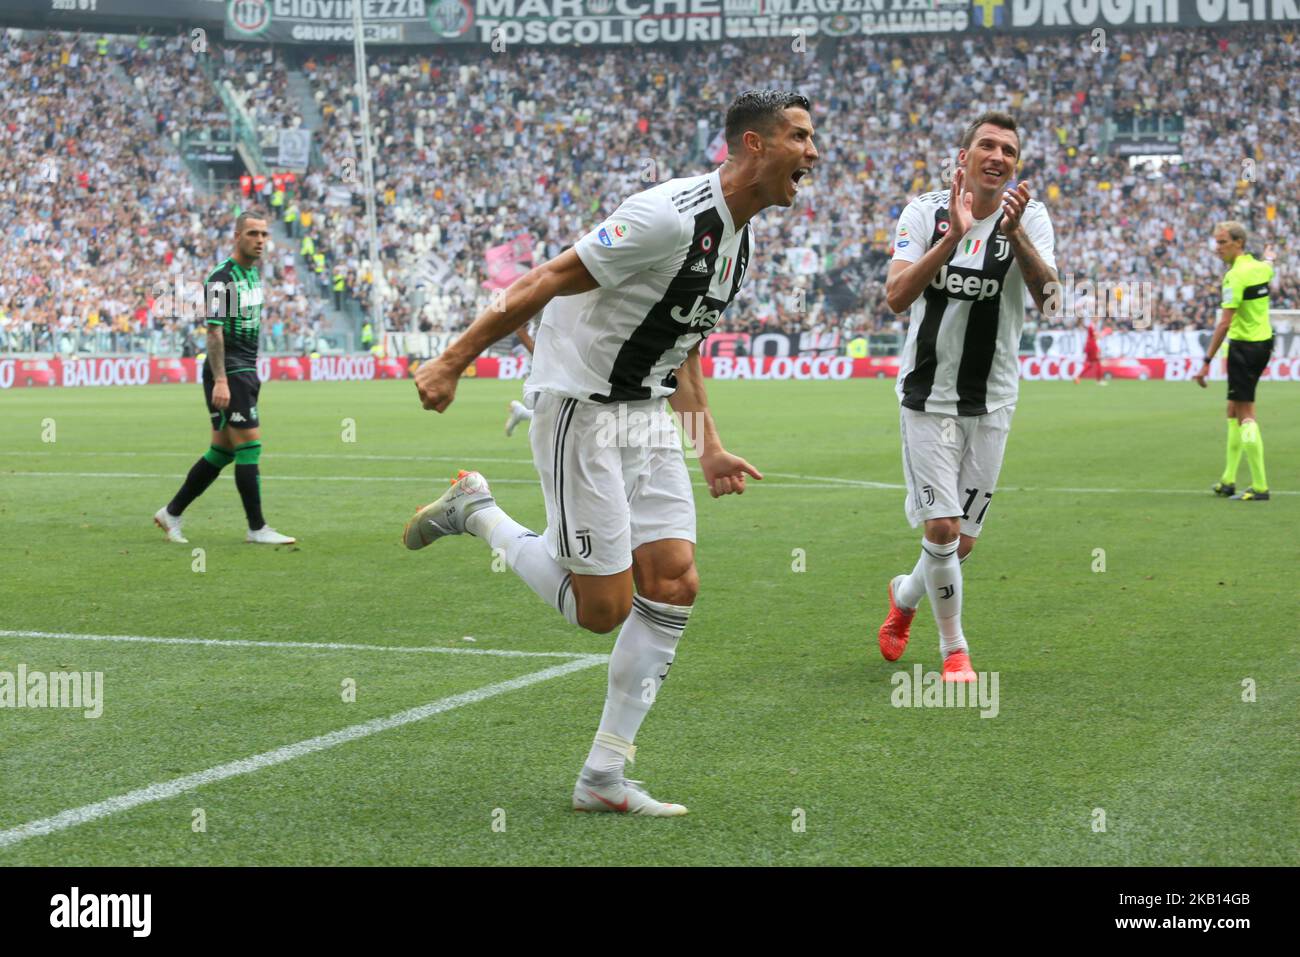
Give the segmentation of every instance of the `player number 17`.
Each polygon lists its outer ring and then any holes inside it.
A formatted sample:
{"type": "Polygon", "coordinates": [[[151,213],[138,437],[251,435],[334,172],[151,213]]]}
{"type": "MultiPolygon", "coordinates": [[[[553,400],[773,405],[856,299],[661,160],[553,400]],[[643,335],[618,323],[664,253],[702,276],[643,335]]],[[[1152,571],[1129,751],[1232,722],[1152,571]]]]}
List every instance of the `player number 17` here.
{"type": "MultiPolygon", "coordinates": [[[[966,500],[963,507],[963,513],[962,518],[969,521],[971,508],[980,491],[975,488],[963,489],[967,496],[966,500]]],[[[992,492],[984,493],[985,502],[976,519],[976,524],[981,524],[991,500],[992,492]]]]}

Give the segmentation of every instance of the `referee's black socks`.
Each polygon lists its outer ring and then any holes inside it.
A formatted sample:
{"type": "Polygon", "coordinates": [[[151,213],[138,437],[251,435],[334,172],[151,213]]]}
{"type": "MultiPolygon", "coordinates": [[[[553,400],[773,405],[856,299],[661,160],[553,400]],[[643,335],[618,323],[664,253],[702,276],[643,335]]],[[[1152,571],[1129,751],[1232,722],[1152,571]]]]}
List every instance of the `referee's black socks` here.
{"type": "Polygon", "coordinates": [[[205,491],[219,475],[223,467],[236,459],[236,455],[229,450],[212,444],[190,469],[181,487],[167,507],[167,512],[173,516],[180,516],[190,503],[205,491]]]}
{"type": "Polygon", "coordinates": [[[261,449],[261,441],[252,441],[236,446],[234,454],[235,468],[235,482],[241,498],[250,530],[260,529],[266,524],[261,511],[259,462],[261,449]]]}

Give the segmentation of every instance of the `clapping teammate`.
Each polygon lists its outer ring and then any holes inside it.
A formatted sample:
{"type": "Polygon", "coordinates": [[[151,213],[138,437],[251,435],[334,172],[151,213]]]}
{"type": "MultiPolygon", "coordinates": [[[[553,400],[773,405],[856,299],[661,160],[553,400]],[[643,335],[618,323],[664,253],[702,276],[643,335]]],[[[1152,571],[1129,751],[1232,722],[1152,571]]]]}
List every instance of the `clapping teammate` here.
{"type": "Polygon", "coordinates": [[[913,526],[925,524],[920,557],[911,573],[894,577],[888,585],[890,611],[877,636],[885,659],[898,660],[907,646],[911,621],[922,598],[928,596],[937,622],[945,681],[975,681],[962,622],[963,583],[960,564],[975,545],[994,493],[1018,393],[1018,346],[1024,319],[1026,291],[1045,314],[1051,311],[1051,284],[1056,282],[1053,229],[1044,206],[1031,198],[1028,183],[1006,189],[1020,161],[1020,139],[1013,118],[1004,113],[986,112],[964,130],[951,190],[923,194],[910,202],[899,219],[886,286],[887,303],[894,312],[911,311],[898,382],[906,515],[913,526]]]}

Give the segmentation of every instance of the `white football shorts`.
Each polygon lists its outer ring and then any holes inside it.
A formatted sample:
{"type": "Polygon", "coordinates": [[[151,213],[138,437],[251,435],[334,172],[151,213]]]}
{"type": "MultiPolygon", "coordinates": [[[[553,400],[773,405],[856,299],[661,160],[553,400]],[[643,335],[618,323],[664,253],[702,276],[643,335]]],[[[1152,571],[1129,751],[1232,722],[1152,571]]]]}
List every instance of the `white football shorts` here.
{"type": "Polygon", "coordinates": [[[534,413],[529,432],[535,466],[541,478],[547,517],[544,540],[552,557],[564,568],[579,575],[613,575],[630,568],[634,549],[649,542],[666,539],[697,540],[693,491],[674,417],[663,398],[603,405],[541,392],[527,396],[534,413]]]}
{"type": "Polygon", "coordinates": [[[961,534],[978,537],[996,488],[1015,405],[1010,405],[981,416],[959,416],[922,412],[900,406],[900,425],[904,476],[907,489],[905,512],[910,523],[914,528],[931,518],[961,517],[961,534]]]}

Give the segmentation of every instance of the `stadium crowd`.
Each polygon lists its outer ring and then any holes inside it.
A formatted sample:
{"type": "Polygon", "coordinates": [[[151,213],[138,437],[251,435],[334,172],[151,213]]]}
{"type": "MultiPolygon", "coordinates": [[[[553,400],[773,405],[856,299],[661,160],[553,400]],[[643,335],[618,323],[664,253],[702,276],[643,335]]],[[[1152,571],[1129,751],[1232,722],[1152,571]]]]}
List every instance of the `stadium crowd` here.
{"type": "MultiPolygon", "coordinates": [[[[1070,295],[1072,283],[1142,283],[1146,295],[1108,304],[1107,327],[1201,328],[1213,323],[1222,268],[1208,237],[1214,222],[1232,217],[1248,224],[1253,247],[1294,248],[1298,174],[1287,143],[1300,88],[1300,55],[1289,34],[1268,28],[1110,32],[1100,47],[1088,36],[873,37],[811,38],[802,54],[783,39],[638,49],[634,71],[618,49],[415,49],[372,56],[369,73],[377,151],[375,177],[387,326],[395,330],[456,332],[488,302],[482,253],[524,232],[532,237],[535,262],[554,255],[614,209],[626,194],[663,179],[707,170],[727,103],[738,90],[754,86],[794,88],[811,98],[822,162],[791,210],[770,209],[753,220],[756,250],[742,295],[724,320],[727,329],[876,333],[903,329],[884,304],[883,279],[896,217],[911,196],[948,186],[961,129],[982,108],[1009,108],[1022,123],[1023,178],[1046,204],[1055,225],[1057,264],[1077,313],[1060,324],[1087,321],[1096,299],[1070,295]],[[1182,126],[1181,163],[1136,165],[1104,147],[1110,120],[1149,126],[1157,119],[1182,126]]],[[[79,37],[11,32],[0,38],[0,87],[10,108],[0,133],[1,211],[15,226],[0,258],[0,336],[20,326],[175,334],[182,324],[150,316],[149,285],[158,277],[195,273],[222,257],[240,195],[232,184],[214,196],[197,189],[171,145],[213,123],[221,105],[184,36],[166,40],[79,37]]],[[[357,109],[351,53],[222,45],[209,53],[213,70],[251,111],[264,146],[278,127],[303,123],[287,77],[298,58],[324,117],[320,156],[294,195],[300,229],[327,264],[320,286],[339,273],[348,298],[364,302],[373,283],[364,218],[357,109]]],[[[268,265],[268,315],[286,340],[320,328],[322,301],[292,250],[276,249],[268,265]]],[[[1275,308],[1300,307],[1300,277],[1282,261],[1275,308]]]]}
{"type": "MultiPolygon", "coordinates": [[[[195,84],[180,72],[184,62],[181,44],[115,36],[102,45],[96,36],[5,31],[0,32],[0,95],[7,107],[0,129],[0,217],[8,234],[0,252],[0,349],[70,353],[111,351],[190,352],[202,348],[201,324],[175,304],[178,279],[183,299],[228,252],[235,211],[231,196],[200,191],[185,168],[178,149],[183,131],[225,115],[211,85],[195,84]]],[[[282,348],[311,347],[321,330],[323,305],[317,297],[301,297],[292,255],[273,249],[263,271],[267,278],[268,335],[282,348]]]]}
{"type": "MultiPolygon", "coordinates": [[[[754,221],[757,251],[743,295],[726,319],[732,329],[901,330],[884,303],[883,276],[897,216],[910,196],[948,186],[959,136],[969,117],[983,108],[1008,107],[1023,124],[1024,178],[1052,212],[1066,301],[1077,306],[1066,326],[1104,310],[1111,327],[1191,327],[1211,324],[1222,270],[1208,235],[1215,221],[1236,217],[1251,226],[1254,246],[1292,246],[1297,169],[1288,160],[1288,121],[1300,92],[1300,58],[1290,36],[1273,29],[1225,32],[1180,30],[1109,34],[1102,47],[1078,37],[854,37],[812,44],[800,55],[778,39],[689,48],[661,47],[638,51],[638,70],[629,72],[619,50],[521,50],[508,55],[406,53],[375,58],[369,70],[380,147],[376,191],[383,196],[381,222],[399,228],[384,238],[385,249],[432,249],[457,272],[416,311],[421,328],[456,330],[486,301],[478,283],[482,250],[522,230],[538,237],[537,259],[554,255],[644,183],[708,169],[695,144],[712,138],[733,92],[749,86],[793,87],[812,99],[823,162],[793,211],[769,210],[754,221]],[[1151,125],[1155,117],[1183,124],[1181,164],[1137,164],[1104,148],[1108,117],[1151,125]],[[1143,284],[1140,296],[1098,302],[1085,283],[1143,284]],[[572,89],[602,91],[575,105],[572,89]],[[811,261],[820,272],[805,275],[793,264],[811,261]]],[[[353,68],[350,54],[336,54],[306,65],[323,101],[335,104],[326,167],[337,167],[356,151],[355,119],[348,100],[353,68]]],[[[1277,308],[1300,305],[1300,277],[1284,268],[1277,308]]],[[[339,240],[360,243],[360,230],[336,225],[339,240]]]]}

